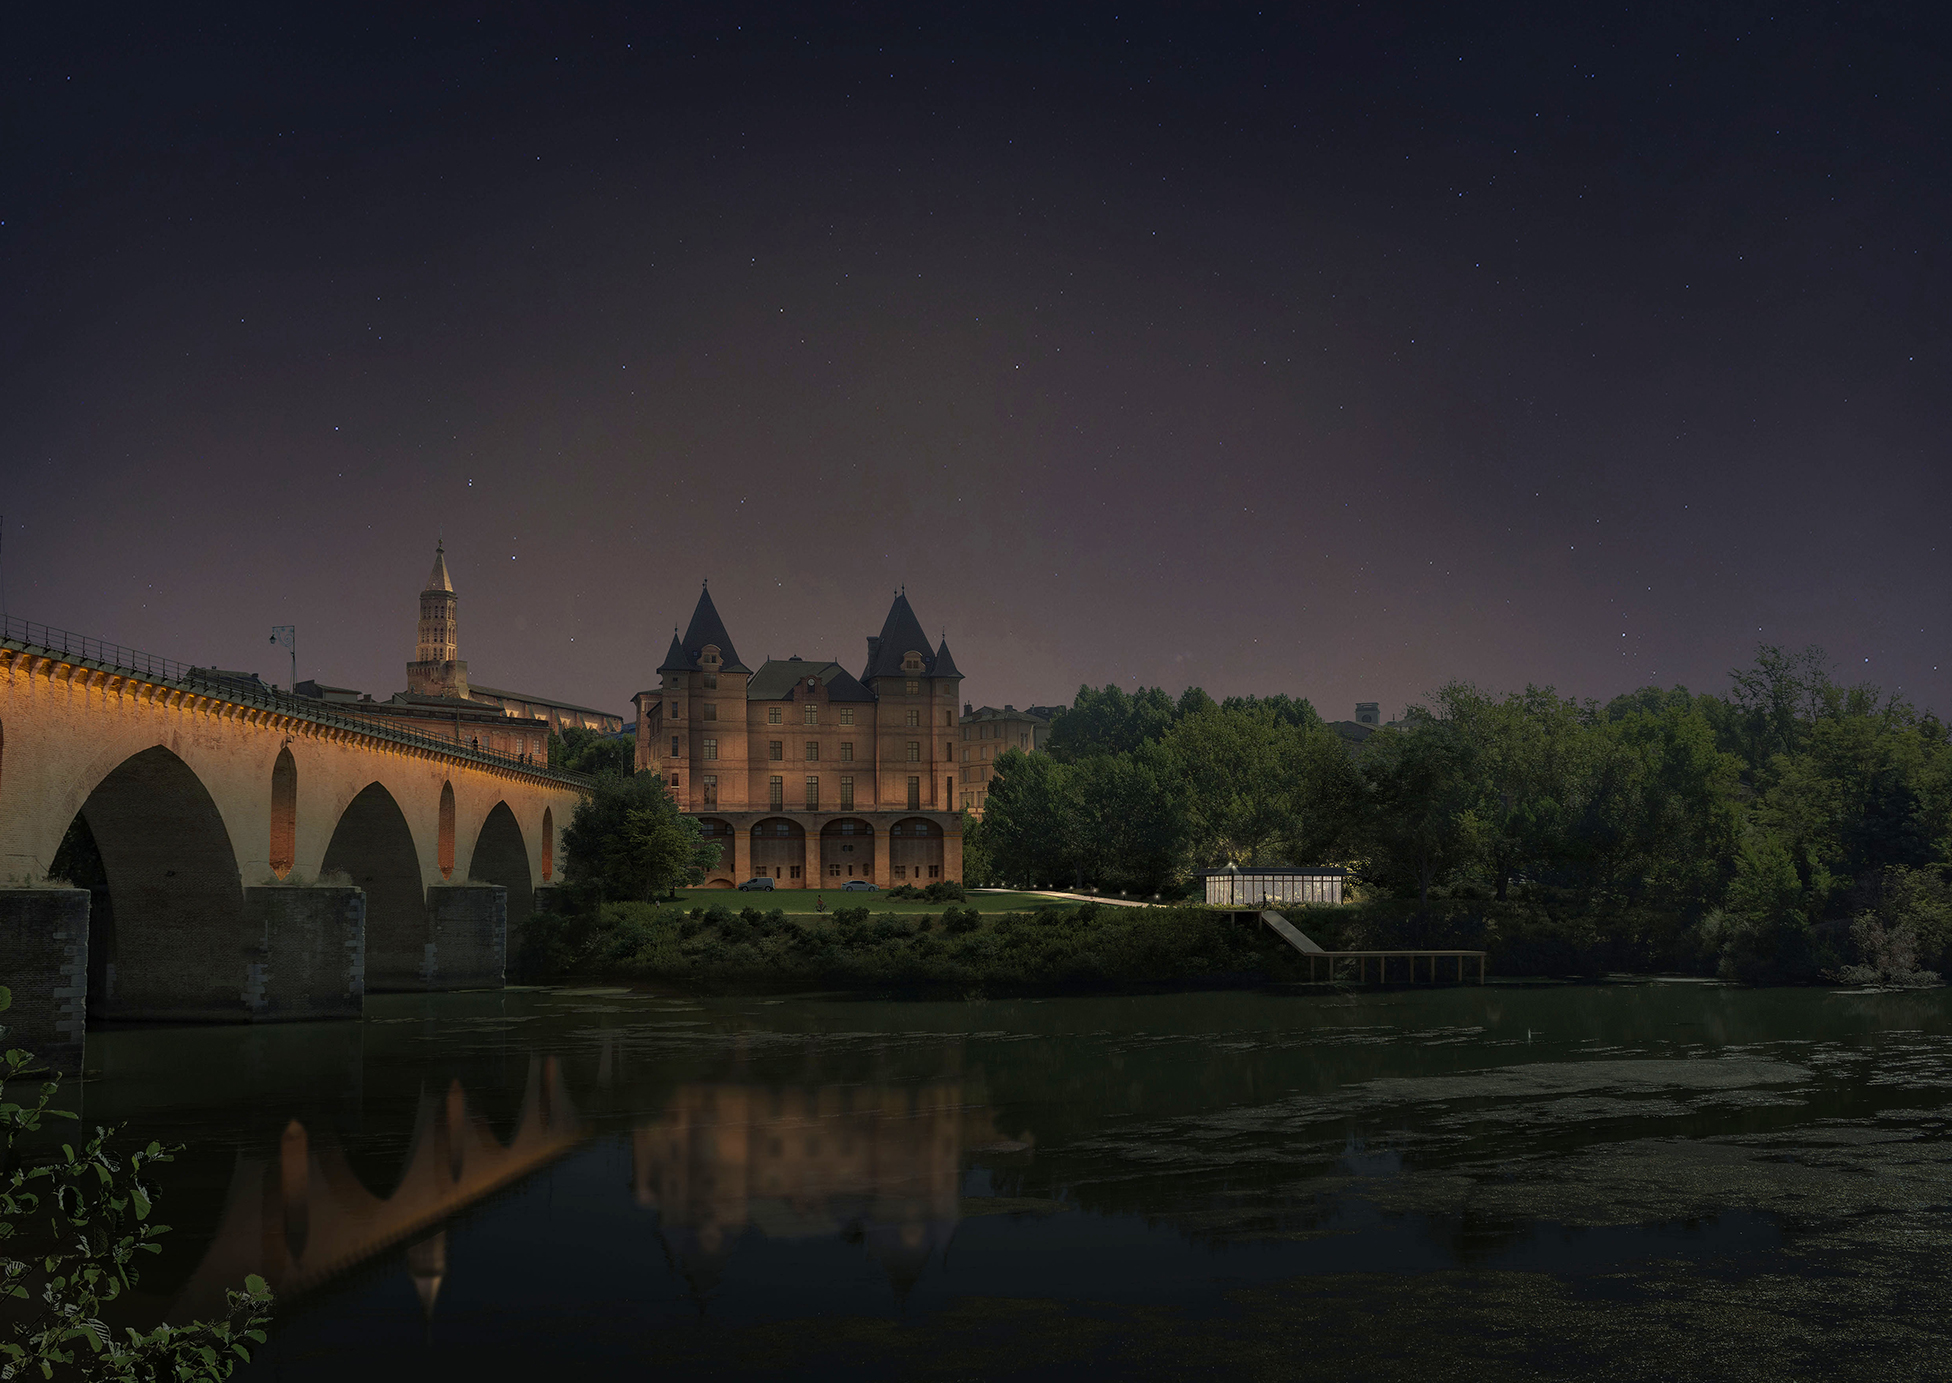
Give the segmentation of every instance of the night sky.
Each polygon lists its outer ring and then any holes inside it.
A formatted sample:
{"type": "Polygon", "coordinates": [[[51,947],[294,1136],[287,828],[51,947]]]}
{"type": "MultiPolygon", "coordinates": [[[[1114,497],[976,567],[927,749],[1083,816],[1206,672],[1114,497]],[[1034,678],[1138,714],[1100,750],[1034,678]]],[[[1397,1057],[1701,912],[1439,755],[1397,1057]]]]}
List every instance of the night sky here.
{"type": "Polygon", "coordinates": [[[1647,682],[1718,691],[1759,642],[1826,647],[1839,669],[1950,712],[1952,25],[1932,4],[1274,8],[858,5],[836,8],[321,7],[24,9],[0,49],[0,482],[7,611],[186,660],[288,676],[269,626],[297,625],[301,675],[386,695],[400,689],[436,535],[445,537],[472,680],[627,712],[706,578],[743,656],[835,657],[857,672],[896,586],[951,644],[976,704],[1067,701],[1082,681],[1305,695],[1332,719],[1373,698],[1390,714],[1450,678],[1604,698],[1647,682]]]}

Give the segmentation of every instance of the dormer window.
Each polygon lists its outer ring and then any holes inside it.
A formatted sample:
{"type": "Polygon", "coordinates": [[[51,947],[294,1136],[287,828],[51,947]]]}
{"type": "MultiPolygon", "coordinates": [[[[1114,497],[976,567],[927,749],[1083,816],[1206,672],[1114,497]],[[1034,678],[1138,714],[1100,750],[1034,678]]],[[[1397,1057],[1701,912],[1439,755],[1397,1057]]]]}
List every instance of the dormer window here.
{"type": "Polygon", "coordinates": [[[920,673],[923,669],[922,658],[918,652],[911,650],[905,655],[902,665],[902,670],[906,673],[920,673]]]}

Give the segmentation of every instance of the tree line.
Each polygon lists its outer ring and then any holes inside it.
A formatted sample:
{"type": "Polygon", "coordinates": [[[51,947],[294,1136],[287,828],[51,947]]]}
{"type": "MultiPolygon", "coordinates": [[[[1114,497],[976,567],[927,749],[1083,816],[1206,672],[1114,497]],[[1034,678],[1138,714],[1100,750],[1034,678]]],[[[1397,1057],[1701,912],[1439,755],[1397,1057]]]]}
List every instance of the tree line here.
{"type": "Polygon", "coordinates": [[[1952,938],[1952,751],[1944,724],[1896,695],[1835,680],[1821,651],[1764,647],[1720,695],[1647,687],[1602,703],[1564,698],[1549,687],[1499,694],[1454,681],[1356,746],[1327,726],[1305,700],[1286,697],[1211,699],[1202,690],[1086,688],[1053,725],[1047,754],[1007,750],[997,759],[982,821],[966,823],[965,874],[974,882],[1068,886],[1175,896],[1198,870],[1231,864],[1343,864],[1364,897],[1407,900],[1420,910],[1470,900],[1619,919],[1672,917],[1669,961],[1704,963],[1745,979],[1794,980],[1828,974],[1922,982],[1927,966],[1942,970],[1952,938]]]}

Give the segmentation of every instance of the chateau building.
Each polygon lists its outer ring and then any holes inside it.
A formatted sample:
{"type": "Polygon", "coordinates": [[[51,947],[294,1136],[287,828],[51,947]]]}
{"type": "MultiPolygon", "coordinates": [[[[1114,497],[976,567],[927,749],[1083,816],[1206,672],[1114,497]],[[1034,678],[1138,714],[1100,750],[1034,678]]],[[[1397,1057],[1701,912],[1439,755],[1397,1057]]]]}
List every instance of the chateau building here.
{"type": "Polygon", "coordinates": [[[898,592],[858,678],[832,660],[768,659],[756,672],[743,664],[707,590],[702,591],[685,634],[675,635],[659,669],[660,687],[637,694],[636,768],[658,773],[681,810],[698,818],[706,834],[725,846],[708,886],[725,887],[762,874],[780,888],[839,887],[852,878],[884,886],[961,878],[957,704],[961,678],[945,640],[933,650],[905,595],[898,592]]]}
{"type": "Polygon", "coordinates": [[[309,681],[298,684],[298,694],[334,703],[337,707],[423,734],[539,761],[546,755],[548,735],[573,726],[612,734],[622,729],[623,717],[558,700],[469,684],[468,664],[458,656],[458,599],[445,563],[444,546],[437,543],[434,565],[419,599],[415,659],[407,665],[407,690],[383,702],[349,689],[309,681]]]}

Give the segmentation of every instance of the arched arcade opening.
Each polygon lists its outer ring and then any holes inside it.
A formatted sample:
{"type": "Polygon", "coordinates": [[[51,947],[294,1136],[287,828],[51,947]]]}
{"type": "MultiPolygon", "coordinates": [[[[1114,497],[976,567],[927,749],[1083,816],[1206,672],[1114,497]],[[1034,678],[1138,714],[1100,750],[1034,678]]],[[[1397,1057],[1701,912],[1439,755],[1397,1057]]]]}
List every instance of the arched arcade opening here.
{"type": "Polygon", "coordinates": [[[777,887],[805,888],[805,830],[800,824],[789,819],[776,817],[761,820],[751,827],[751,861],[754,876],[775,878],[777,887]]]}
{"type": "Polygon", "coordinates": [[[820,843],[820,865],[823,883],[832,886],[853,878],[873,880],[874,876],[875,847],[873,829],[867,821],[859,818],[841,818],[827,823],[822,827],[820,843]]]}
{"type": "Polygon", "coordinates": [[[894,884],[925,883],[943,878],[944,850],[944,832],[939,823],[915,816],[897,822],[889,827],[889,860],[894,884]]]}

